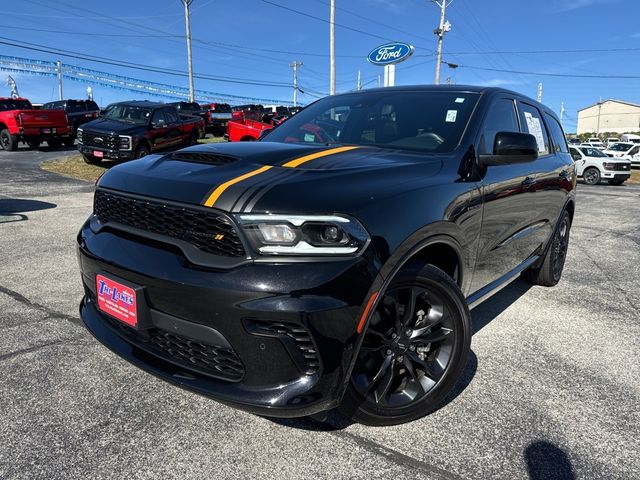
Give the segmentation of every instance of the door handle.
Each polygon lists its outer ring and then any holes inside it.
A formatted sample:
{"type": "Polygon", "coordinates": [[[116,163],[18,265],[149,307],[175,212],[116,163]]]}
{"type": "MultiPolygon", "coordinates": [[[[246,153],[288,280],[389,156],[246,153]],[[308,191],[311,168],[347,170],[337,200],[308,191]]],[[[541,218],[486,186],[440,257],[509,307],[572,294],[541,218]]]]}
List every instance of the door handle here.
{"type": "Polygon", "coordinates": [[[536,178],[531,176],[526,177],[521,183],[524,186],[531,186],[536,184],[537,182],[536,178]]]}

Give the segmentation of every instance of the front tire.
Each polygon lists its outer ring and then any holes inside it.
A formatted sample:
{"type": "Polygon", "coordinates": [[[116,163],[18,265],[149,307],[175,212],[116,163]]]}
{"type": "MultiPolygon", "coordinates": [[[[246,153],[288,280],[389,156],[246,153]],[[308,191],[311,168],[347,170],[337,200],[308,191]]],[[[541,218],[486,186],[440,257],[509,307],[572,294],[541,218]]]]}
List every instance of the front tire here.
{"type": "Polygon", "coordinates": [[[598,169],[593,167],[590,167],[585,170],[583,174],[583,178],[586,184],[591,185],[596,185],[600,183],[601,177],[600,173],[598,169]]]}
{"type": "Polygon", "coordinates": [[[142,158],[148,155],[149,155],[149,151],[148,147],[144,145],[141,145],[136,148],[134,155],[134,158],[137,159],[142,158]]]}
{"type": "Polygon", "coordinates": [[[536,267],[532,267],[521,274],[523,278],[534,285],[547,286],[554,286],[560,281],[564,266],[568,249],[571,220],[568,212],[564,211],[559,219],[557,227],[543,260],[542,264],[536,267]]]}
{"type": "Polygon", "coordinates": [[[466,365],[471,343],[471,322],[467,303],[457,284],[441,270],[431,265],[403,268],[386,290],[369,322],[340,411],[356,421],[371,426],[396,425],[418,419],[437,409],[454,386],[466,365]]]}

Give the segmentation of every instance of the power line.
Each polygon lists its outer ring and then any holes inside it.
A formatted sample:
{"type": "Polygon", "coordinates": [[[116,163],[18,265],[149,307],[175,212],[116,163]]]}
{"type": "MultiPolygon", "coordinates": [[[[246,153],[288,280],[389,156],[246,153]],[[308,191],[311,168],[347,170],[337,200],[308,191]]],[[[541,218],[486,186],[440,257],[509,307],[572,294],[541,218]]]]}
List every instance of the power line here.
{"type": "MultiPolygon", "coordinates": [[[[91,62],[116,66],[176,76],[187,77],[188,73],[183,71],[158,67],[142,64],[120,61],[113,59],[97,57],[83,53],[60,49],[54,49],[41,45],[17,40],[4,37],[0,37],[0,43],[18,48],[46,53],[73,58],[79,59],[91,62]]],[[[291,84],[283,82],[265,82],[233,77],[229,77],[215,76],[203,74],[194,74],[194,77],[205,80],[261,86],[291,88],[291,84]]]]}
{"type": "Polygon", "coordinates": [[[640,79],[640,75],[629,75],[607,74],[590,75],[580,74],[568,74],[544,72],[535,72],[515,70],[511,70],[494,68],[457,64],[458,67],[471,69],[509,73],[527,75],[558,77],[571,78],[590,78],[613,79],[640,79]]]}

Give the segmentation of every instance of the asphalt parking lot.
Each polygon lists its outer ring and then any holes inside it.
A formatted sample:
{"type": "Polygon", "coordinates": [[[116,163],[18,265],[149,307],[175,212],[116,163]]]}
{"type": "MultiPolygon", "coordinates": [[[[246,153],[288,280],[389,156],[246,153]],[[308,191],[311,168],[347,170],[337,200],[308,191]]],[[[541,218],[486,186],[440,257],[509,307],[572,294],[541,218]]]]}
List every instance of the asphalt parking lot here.
{"type": "Polygon", "coordinates": [[[632,479],[640,476],[640,186],[579,185],[578,204],[563,281],[555,288],[530,287],[519,280],[472,311],[475,332],[467,372],[446,406],[425,419],[388,429],[349,424],[334,416],[325,427],[308,420],[275,421],[244,413],[164,383],[122,361],[95,341],[79,322],[77,311],[82,292],[73,245],[77,230],[91,211],[93,185],[39,170],[39,162],[62,154],[58,152],[0,152],[0,429],[0,479],[75,478],[186,479],[233,478],[414,478],[443,479],[466,478],[526,479],[579,478],[632,479]]]}

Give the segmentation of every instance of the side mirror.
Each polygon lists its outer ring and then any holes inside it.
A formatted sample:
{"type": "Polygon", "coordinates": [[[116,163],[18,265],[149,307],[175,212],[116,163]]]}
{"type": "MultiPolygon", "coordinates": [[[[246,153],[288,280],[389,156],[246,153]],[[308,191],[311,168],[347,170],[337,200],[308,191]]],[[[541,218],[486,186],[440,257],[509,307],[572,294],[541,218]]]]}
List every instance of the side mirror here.
{"type": "Polygon", "coordinates": [[[166,125],[166,123],[164,119],[161,119],[159,120],[153,124],[154,128],[164,128],[166,125]]]}
{"type": "Polygon", "coordinates": [[[531,162],[538,158],[538,147],[536,138],[530,134],[515,132],[498,132],[495,137],[492,155],[480,155],[480,161],[483,166],[493,166],[514,164],[531,162]]]}

